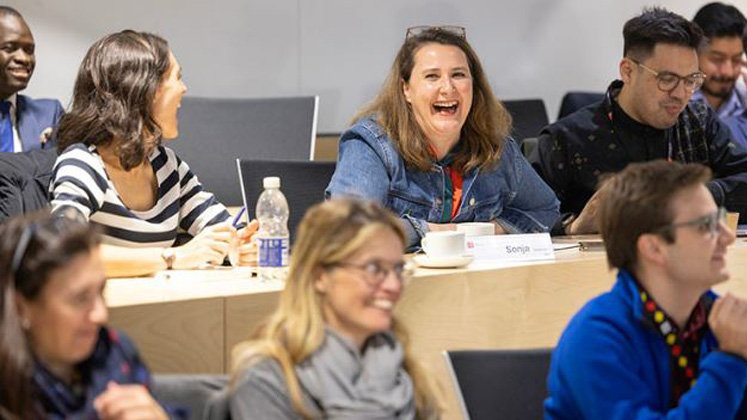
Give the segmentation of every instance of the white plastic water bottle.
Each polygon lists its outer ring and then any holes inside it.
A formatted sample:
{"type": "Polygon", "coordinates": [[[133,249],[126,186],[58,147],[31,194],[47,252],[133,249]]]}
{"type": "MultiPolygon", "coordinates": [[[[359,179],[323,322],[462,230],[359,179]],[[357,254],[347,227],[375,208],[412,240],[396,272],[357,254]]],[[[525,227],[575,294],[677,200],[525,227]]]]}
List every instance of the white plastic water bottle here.
{"type": "Polygon", "coordinates": [[[280,190],[280,177],[264,177],[263,182],[264,190],[257,201],[256,216],[259,222],[259,229],[256,235],[258,243],[258,276],[261,281],[273,281],[284,280],[288,263],[289,249],[289,231],[287,225],[289,214],[288,204],[284,195],[280,190]]]}

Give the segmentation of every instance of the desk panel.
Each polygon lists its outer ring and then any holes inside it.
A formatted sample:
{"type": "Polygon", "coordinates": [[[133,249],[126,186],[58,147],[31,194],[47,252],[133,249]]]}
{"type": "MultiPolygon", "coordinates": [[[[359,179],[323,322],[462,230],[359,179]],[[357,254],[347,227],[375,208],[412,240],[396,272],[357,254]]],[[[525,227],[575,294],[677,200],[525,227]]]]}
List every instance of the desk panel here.
{"type": "Polygon", "coordinates": [[[232,360],[231,353],[235,345],[243,341],[247,340],[264,319],[277,307],[279,296],[279,291],[240,296],[228,297],[225,302],[225,327],[226,345],[224,350],[226,363],[225,368],[225,372],[230,372],[232,360]]]}
{"type": "Polygon", "coordinates": [[[211,298],[175,302],[137,305],[109,309],[110,324],[127,333],[134,341],[147,365],[156,373],[223,373],[225,364],[224,355],[224,300],[220,298],[211,298]]]}

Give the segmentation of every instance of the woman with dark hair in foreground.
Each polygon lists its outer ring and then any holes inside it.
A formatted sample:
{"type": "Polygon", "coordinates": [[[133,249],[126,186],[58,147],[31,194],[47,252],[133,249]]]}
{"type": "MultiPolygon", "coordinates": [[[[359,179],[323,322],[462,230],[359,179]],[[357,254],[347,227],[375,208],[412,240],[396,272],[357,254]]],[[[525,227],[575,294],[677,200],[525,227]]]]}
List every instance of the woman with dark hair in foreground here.
{"type": "Polygon", "coordinates": [[[105,277],[99,250],[100,238],[93,227],[81,219],[58,213],[53,217],[47,212],[13,219],[0,227],[0,419],[99,419],[138,418],[144,420],[165,420],[170,417],[149,393],[150,377],[133,344],[127,337],[105,326],[108,314],[103,295],[105,277]]]}

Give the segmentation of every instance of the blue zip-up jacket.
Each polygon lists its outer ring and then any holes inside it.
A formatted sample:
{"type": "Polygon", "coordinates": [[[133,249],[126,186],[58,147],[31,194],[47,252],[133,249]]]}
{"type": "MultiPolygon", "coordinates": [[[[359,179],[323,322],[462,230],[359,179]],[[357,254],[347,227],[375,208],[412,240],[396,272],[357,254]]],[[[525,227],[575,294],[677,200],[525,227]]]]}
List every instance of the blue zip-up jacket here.
{"type": "Polygon", "coordinates": [[[545,420],[621,420],[690,419],[727,420],[747,418],[742,402],[747,382],[747,363],[742,358],[719,351],[715,336],[709,330],[701,340],[699,372],[695,385],[681,397],[677,407],[670,409],[670,365],[668,348],[660,333],[643,320],[643,308],[637,283],[628,271],[620,270],[613,290],[592,300],[574,316],[564,332],[553,354],[548,382],[549,396],[545,403],[545,420]]]}
{"type": "MultiPolygon", "coordinates": [[[[404,225],[408,238],[407,247],[411,250],[419,245],[422,238],[428,230],[427,222],[441,223],[445,195],[445,173],[442,167],[434,163],[431,171],[422,171],[406,164],[382,128],[373,117],[361,119],[341,136],[336,170],[326,191],[327,197],[342,196],[356,196],[377,201],[404,219],[404,225]]],[[[461,208],[451,222],[496,221],[509,233],[524,233],[547,232],[559,216],[559,203],[554,193],[541,179],[521,154],[517,145],[513,140],[507,140],[500,161],[494,169],[487,171],[473,170],[463,175],[461,208]]]]}

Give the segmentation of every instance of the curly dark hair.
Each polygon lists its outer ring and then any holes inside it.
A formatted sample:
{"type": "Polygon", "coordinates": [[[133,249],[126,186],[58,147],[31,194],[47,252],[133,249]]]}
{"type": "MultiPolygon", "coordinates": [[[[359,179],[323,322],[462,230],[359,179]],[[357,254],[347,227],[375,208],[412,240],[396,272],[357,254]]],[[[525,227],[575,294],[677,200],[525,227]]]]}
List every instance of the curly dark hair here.
{"type": "Polygon", "coordinates": [[[57,132],[58,152],[62,153],[70,145],[81,142],[87,145],[107,145],[117,138],[116,151],[123,169],[127,171],[142,163],[161,142],[161,129],[153,118],[152,106],[156,92],[170,67],[170,50],[166,40],[154,34],[126,30],[108,35],[91,46],[81,64],[74,88],[71,110],[62,117],[57,132]]]}

